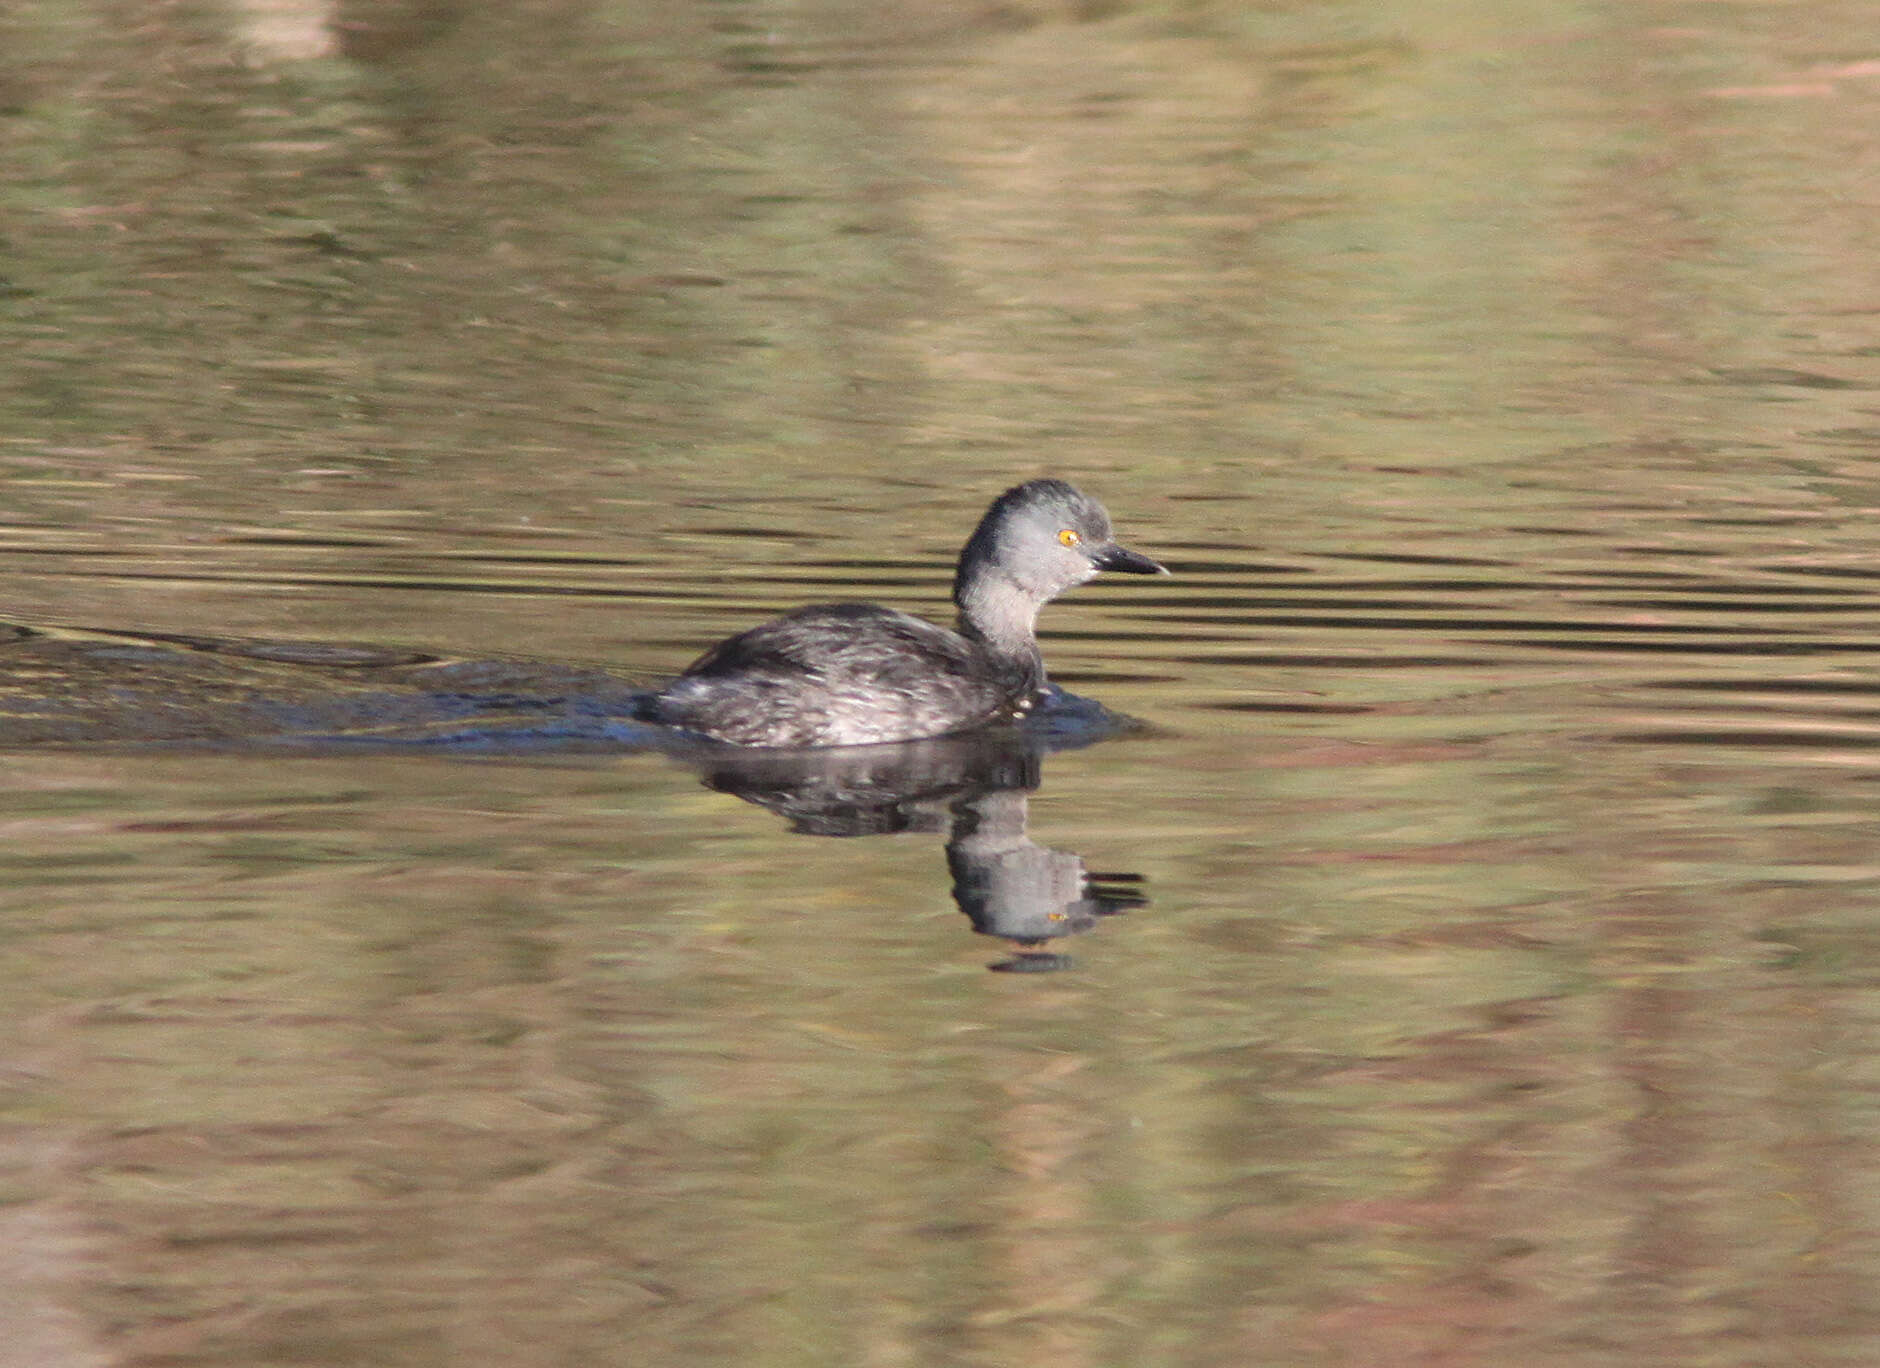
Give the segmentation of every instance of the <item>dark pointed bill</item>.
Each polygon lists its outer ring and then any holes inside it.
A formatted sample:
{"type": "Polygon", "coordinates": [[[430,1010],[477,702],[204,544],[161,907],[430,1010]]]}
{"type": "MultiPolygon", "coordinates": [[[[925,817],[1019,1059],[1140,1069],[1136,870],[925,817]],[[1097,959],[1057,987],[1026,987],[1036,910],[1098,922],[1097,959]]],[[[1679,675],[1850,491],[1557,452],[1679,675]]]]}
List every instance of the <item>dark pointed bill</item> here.
{"type": "Polygon", "coordinates": [[[1169,574],[1166,568],[1150,558],[1120,546],[1112,544],[1092,558],[1092,562],[1099,570],[1135,574],[1169,574]]]}

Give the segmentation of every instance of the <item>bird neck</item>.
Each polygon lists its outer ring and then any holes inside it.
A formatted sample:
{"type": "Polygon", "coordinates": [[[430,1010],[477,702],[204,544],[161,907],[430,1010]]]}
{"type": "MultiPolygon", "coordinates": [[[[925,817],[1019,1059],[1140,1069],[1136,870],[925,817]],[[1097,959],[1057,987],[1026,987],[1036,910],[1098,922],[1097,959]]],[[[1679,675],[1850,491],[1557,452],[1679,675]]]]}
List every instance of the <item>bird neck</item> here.
{"type": "Polygon", "coordinates": [[[1008,581],[981,579],[967,585],[956,586],[954,598],[959,611],[959,629],[962,635],[984,647],[1015,697],[1029,697],[1045,687],[1046,675],[1035,632],[1039,602],[1008,581]]]}

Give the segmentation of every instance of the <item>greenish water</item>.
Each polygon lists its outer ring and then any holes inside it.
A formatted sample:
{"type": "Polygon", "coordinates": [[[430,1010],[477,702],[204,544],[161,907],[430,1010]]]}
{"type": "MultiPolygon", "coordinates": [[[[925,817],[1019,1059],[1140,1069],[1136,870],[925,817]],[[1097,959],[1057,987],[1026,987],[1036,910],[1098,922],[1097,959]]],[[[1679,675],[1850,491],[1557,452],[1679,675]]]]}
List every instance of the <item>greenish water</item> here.
{"type": "MultiPolygon", "coordinates": [[[[991,494],[1037,473],[1077,480],[1173,578],[1091,585],[1045,613],[1053,676],[1145,728],[1041,758],[1037,774],[889,836],[818,838],[678,758],[616,749],[511,754],[16,745],[0,751],[0,1364],[1249,1365],[1869,1364],[1877,1344],[1876,609],[1879,11],[1873,4],[1158,5],[653,3],[92,5],[29,0],[0,14],[0,619],[116,631],[334,642],[658,679],[723,634],[800,601],[869,597],[943,617],[953,554],[991,494]],[[1067,968],[1020,975],[953,897],[990,847],[1148,899],[1049,944],[1067,968]]],[[[146,700],[161,667],[124,656],[123,696],[146,700]]]]}

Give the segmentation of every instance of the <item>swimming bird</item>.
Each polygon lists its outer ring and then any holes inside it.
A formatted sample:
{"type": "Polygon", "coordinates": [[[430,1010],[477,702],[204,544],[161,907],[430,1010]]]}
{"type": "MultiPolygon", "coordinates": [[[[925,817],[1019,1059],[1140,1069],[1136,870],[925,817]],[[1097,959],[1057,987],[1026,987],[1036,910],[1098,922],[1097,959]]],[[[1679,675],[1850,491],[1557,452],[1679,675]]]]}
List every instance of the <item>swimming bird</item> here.
{"type": "Polygon", "coordinates": [[[1099,502],[1060,479],[1036,479],[1011,488],[995,499],[960,553],[953,590],[958,630],[867,602],[807,606],[729,638],[705,653],[645,704],[644,717],[735,745],[761,747],[826,747],[886,743],[948,734],[1030,713],[1046,690],[1047,676],[1036,638],[1036,617],[1045,603],[1105,570],[1144,575],[1169,573],[1162,565],[1115,542],[1108,514],[1099,502]]]}

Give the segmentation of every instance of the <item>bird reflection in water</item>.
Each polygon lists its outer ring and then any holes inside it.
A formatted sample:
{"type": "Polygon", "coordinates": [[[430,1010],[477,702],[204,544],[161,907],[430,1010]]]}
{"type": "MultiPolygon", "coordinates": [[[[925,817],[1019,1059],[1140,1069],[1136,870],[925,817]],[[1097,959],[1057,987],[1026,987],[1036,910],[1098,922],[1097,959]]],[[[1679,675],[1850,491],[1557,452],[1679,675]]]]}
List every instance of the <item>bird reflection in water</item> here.
{"type": "Polygon", "coordinates": [[[1040,786],[1043,756],[1052,751],[1079,748],[1122,730],[1123,724],[1096,705],[1061,694],[1030,723],[904,743],[828,749],[754,750],[707,743],[669,748],[670,753],[699,769],[706,785],[778,813],[801,835],[858,836],[944,830],[953,897],[978,933],[1004,938],[1013,946],[1013,956],[989,966],[998,972],[1046,972],[1069,967],[1071,958],[1049,946],[1094,928],[1104,918],[1147,904],[1140,874],[1089,872],[1080,856],[1040,845],[1028,835],[1028,796],[1040,786]]]}
{"type": "Polygon", "coordinates": [[[176,746],[328,753],[359,749],[483,756],[660,750],[700,770],[707,785],[777,812],[799,833],[829,837],[944,830],[954,897],[977,931],[1011,941],[1015,955],[991,967],[1012,973],[1062,969],[1070,960],[1045,947],[1145,902],[1136,874],[1089,874],[1079,856],[1042,847],[1027,836],[1027,796],[1039,787],[1044,755],[1095,744],[1132,726],[1097,704],[1050,686],[1026,718],[951,735],[890,744],[791,750],[731,746],[640,721],[642,694],[627,682],[598,671],[532,662],[459,660],[378,647],[0,624],[0,749],[40,745],[176,746]]]}

